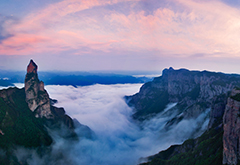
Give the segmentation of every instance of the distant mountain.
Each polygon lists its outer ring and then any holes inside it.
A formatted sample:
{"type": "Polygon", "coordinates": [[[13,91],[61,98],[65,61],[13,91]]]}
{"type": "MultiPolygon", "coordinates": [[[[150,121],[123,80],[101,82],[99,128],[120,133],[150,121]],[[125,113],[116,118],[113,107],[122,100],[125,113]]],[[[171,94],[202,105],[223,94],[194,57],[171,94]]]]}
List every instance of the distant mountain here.
{"type": "Polygon", "coordinates": [[[105,85],[112,84],[116,84],[121,83],[119,84],[128,83],[144,83],[143,78],[137,78],[132,76],[122,75],[108,74],[104,74],[106,75],[59,75],[51,76],[47,77],[47,76],[42,78],[47,85],[66,85],[79,86],[83,86],[97,84],[107,84],[105,85]]]}
{"type": "MultiPolygon", "coordinates": [[[[39,78],[47,85],[66,85],[79,86],[83,86],[97,84],[111,84],[138,83],[144,83],[152,80],[152,78],[143,76],[139,77],[135,77],[130,75],[122,74],[100,73],[77,72],[76,72],[40,72],[39,78]]],[[[13,83],[24,83],[24,81],[23,81],[25,73],[20,71],[19,72],[15,71],[6,71],[0,70],[0,86],[13,86],[13,83]]]]}
{"type": "Polygon", "coordinates": [[[9,86],[13,86],[14,85],[12,81],[7,79],[0,79],[0,86],[8,87],[9,86]]]}
{"type": "Polygon", "coordinates": [[[204,71],[190,71],[185,69],[175,70],[172,68],[163,70],[162,76],[156,78],[151,82],[145,83],[137,94],[126,97],[129,105],[134,107],[135,111],[133,117],[139,121],[143,121],[147,120],[153,116],[159,115],[167,115],[172,116],[165,126],[166,130],[177,125],[181,121],[185,119],[190,119],[195,120],[210,109],[209,118],[207,129],[202,135],[186,141],[181,145],[175,145],[153,156],[148,157],[148,163],[143,163],[153,165],[157,164],[166,165],[178,165],[207,164],[211,165],[226,164],[236,164],[240,163],[239,141],[240,139],[240,90],[236,87],[240,85],[240,75],[219,73],[204,71]],[[176,103],[176,106],[172,107],[166,112],[163,111],[169,103],[176,103]]]}

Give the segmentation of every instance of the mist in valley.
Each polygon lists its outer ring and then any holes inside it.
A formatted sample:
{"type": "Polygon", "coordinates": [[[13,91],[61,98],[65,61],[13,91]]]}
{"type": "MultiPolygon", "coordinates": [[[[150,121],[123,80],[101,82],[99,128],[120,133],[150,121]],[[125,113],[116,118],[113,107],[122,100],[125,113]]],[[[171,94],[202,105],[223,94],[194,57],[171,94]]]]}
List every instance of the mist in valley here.
{"type": "Polygon", "coordinates": [[[145,161],[146,157],[157,153],[161,150],[163,150],[174,144],[180,144],[187,139],[201,134],[207,128],[209,109],[195,119],[183,120],[169,129],[165,128],[166,123],[176,115],[174,108],[177,103],[170,103],[163,112],[152,118],[141,123],[133,120],[130,116],[135,112],[132,108],[128,106],[124,98],[125,95],[131,95],[138,92],[142,84],[128,84],[102,85],[96,84],[96,85],[80,87],[67,86],[51,85],[45,87],[51,98],[58,100],[55,106],[64,108],[67,114],[78,121],[82,124],[88,126],[93,132],[92,138],[83,137],[84,131],[80,126],[75,129],[79,137],[78,141],[67,140],[57,135],[60,133],[49,130],[50,135],[54,138],[54,142],[48,154],[41,156],[34,150],[19,148],[15,151],[18,160],[26,160],[30,164],[70,164],[75,165],[79,164],[94,165],[105,164],[112,165],[137,164],[145,161]]]}

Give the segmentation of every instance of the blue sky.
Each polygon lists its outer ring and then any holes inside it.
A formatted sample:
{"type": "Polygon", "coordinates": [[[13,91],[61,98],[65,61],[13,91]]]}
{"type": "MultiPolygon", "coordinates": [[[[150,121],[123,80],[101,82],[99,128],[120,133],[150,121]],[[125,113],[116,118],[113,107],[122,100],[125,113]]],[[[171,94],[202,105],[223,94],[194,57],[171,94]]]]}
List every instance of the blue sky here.
{"type": "Polygon", "coordinates": [[[34,0],[2,0],[0,3],[0,69],[25,70],[25,68],[31,58],[35,60],[41,70],[89,71],[94,70],[139,70],[160,71],[164,68],[171,66],[175,68],[187,68],[193,70],[204,70],[219,71],[231,73],[240,73],[240,66],[238,62],[240,59],[240,16],[240,2],[232,0],[200,0],[129,0],[44,0],[40,1],[34,0]]]}

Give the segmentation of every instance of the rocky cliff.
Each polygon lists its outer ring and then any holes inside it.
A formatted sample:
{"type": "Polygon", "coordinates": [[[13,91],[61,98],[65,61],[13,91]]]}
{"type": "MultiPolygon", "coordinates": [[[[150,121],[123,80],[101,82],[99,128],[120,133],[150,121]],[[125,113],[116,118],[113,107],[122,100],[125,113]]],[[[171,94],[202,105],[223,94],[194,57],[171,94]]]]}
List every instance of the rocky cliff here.
{"type": "MultiPolygon", "coordinates": [[[[146,119],[149,114],[153,114],[161,112],[167,103],[177,102],[177,106],[175,107],[175,111],[178,110],[180,114],[174,117],[167,123],[165,127],[173,124],[181,118],[193,118],[203,112],[205,108],[210,108],[209,121],[207,129],[201,136],[194,139],[190,139],[186,141],[181,145],[174,145],[168,148],[168,149],[148,158],[149,162],[143,164],[160,164],[164,165],[181,164],[212,164],[220,164],[235,165],[240,163],[240,153],[239,149],[240,131],[240,88],[236,87],[240,85],[240,75],[217,73],[209,72],[205,71],[201,72],[195,71],[190,71],[183,69],[177,70],[169,69],[165,69],[162,76],[154,79],[153,81],[143,85],[139,92],[133,96],[127,97],[129,104],[135,107],[136,112],[133,116],[138,119],[146,119]],[[152,105],[153,110],[149,109],[146,105],[152,105]],[[140,103],[144,100],[144,104],[140,103]]],[[[173,113],[174,109],[170,112],[173,113]]]]}
{"type": "Polygon", "coordinates": [[[52,123],[61,122],[59,123],[63,122],[68,128],[74,128],[74,124],[72,119],[67,115],[65,114],[65,110],[62,108],[58,108],[51,105],[51,100],[47,92],[44,88],[44,83],[38,79],[38,72],[37,74],[38,67],[34,61],[30,59],[30,63],[27,67],[27,73],[25,79],[25,87],[26,101],[30,110],[34,113],[35,117],[40,118],[44,118],[48,119],[52,121],[52,123]]]}
{"type": "MultiPolygon", "coordinates": [[[[21,89],[15,88],[17,87],[0,90],[0,160],[1,164],[28,164],[27,159],[19,161],[15,152],[16,148],[21,147],[36,150],[35,154],[41,157],[51,152],[52,145],[55,139],[51,136],[53,131],[55,136],[62,138],[69,142],[78,140],[78,136],[75,132],[75,123],[79,130],[85,131],[80,135],[91,138],[92,132],[87,126],[81,125],[78,121],[74,121],[66,114],[64,109],[53,106],[52,104],[55,100],[50,99],[48,94],[44,87],[44,83],[38,79],[37,66],[32,59],[27,67],[27,73],[25,79],[25,87],[21,89]]],[[[58,153],[63,156],[61,152],[58,153]]]]}
{"type": "Polygon", "coordinates": [[[32,112],[29,108],[27,103],[25,101],[25,93],[24,89],[12,88],[7,88],[9,89],[0,90],[0,153],[1,151],[0,158],[0,164],[20,164],[14,155],[14,149],[18,146],[29,148],[44,148],[51,145],[53,141],[43,123],[42,119],[36,118],[32,112]]]}
{"type": "Polygon", "coordinates": [[[240,153],[239,149],[240,133],[240,89],[236,87],[231,92],[230,96],[226,98],[226,95],[220,95],[217,97],[215,97],[211,107],[210,120],[207,130],[199,137],[195,139],[190,139],[186,141],[181,145],[174,145],[168,148],[168,149],[148,158],[148,163],[143,164],[153,164],[170,165],[175,164],[182,165],[201,164],[215,164],[236,165],[240,163],[240,153]],[[180,162],[177,160],[181,160],[180,162]]]}
{"type": "Polygon", "coordinates": [[[36,117],[41,117],[39,118],[45,117],[48,119],[54,118],[54,116],[51,110],[50,100],[48,94],[44,88],[44,83],[41,81],[39,81],[37,71],[38,67],[37,66],[32,59],[27,67],[27,73],[25,79],[25,84],[26,102],[27,102],[30,109],[30,110],[34,112],[36,117]]]}
{"type": "MultiPolygon", "coordinates": [[[[129,105],[134,107],[135,111],[134,118],[140,120],[144,120],[163,111],[168,103],[177,103],[178,114],[182,118],[195,118],[198,116],[208,108],[211,108],[213,102],[216,96],[227,93],[240,84],[240,75],[218,73],[205,71],[191,71],[184,69],[175,70],[172,68],[168,69],[164,69],[161,76],[156,78],[151,82],[146,83],[141,87],[140,92],[134,95],[126,97],[129,105]]],[[[175,119],[171,122],[179,121],[175,119]]],[[[219,115],[217,114],[211,114],[214,115],[219,115]]]]}
{"type": "Polygon", "coordinates": [[[214,98],[211,107],[210,118],[207,130],[200,136],[194,139],[190,139],[186,140],[183,144],[179,145],[172,145],[167,150],[161,151],[157,154],[149,157],[147,159],[148,162],[142,164],[149,165],[175,165],[173,164],[180,165],[190,165],[194,164],[215,165],[221,165],[223,161],[223,123],[222,125],[223,117],[223,113],[224,115],[227,99],[227,95],[220,95],[214,98]]]}
{"type": "Polygon", "coordinates": [[[231,93],[231,95],[228,99],[223,119],[223,126],[224,130],[223,139],[223,164],[234,165],[239,164],[240,162],[240,149],[239,151],[240,145],[239,143],[240,139],[240,90],[239,88],[235,88],[231,93]]]}
{"type": "MultiPolygon", "coordinates": [[[[148,158],[149,162],[144,164],[159,164],[164,165],[181,164],[185,165],[198,164],[223,164],[221,163],[234,164],[225,161],[226,154],[224,154],[225,148],[232,148],[231,152],[227,151],[228,156],[237,151],[237,145],[239,145],[236,140],[232,141],[232,135],[236,134],[236,130],[232,128],[236,120],[237,113],[232,111],[232,108],[229,108],[229,100],[233,103],[230,107],[235,107],[235,111],[239,110],[236,99],[238,95],[234,87],[240,85],[240,76],[236,75],[210,72],[205,71],[201,72],[197,71],[190,71],[183,69],[177,70],[169,69],[165,69],[162,76],[154,79],[152,83],[144,84],[140,91],[140,92],[128,98],[131,105],[135,106],[137,119],[139,119],[139,112],[146,110],[141,104],[140,100],[144,100],[149,105],[154,104],[154,100],[157,100],[161,102],[162,97],[157,97],[164,93],[167,98],[163,107],[165,108],[166,104],[173,102],[177,102],[176,108],[169,112],[173,113],[177,110],[179,115],[175,115],[172,119],[168,121],[165,127],[170,126],[182,119],[196,118],[196,117],[204,112],[208,108],[210,108],[209,119],[207,130],[199,137],[185,141],[182,145],[174,145],[168,148],[168,149],[148,158]],[[226,126],[223,127],[223,118],[227,121],[231,121],[229,127],[231,131],[225,132],[226,126]],[[229,142],[223,150],[224,141],[226,132],[226,136],[229,140],[229,142]],[[232,118],[225,119],[229,114],[232,118]],[[229,97],[231,90],[232,92],[231,97],[229,97]],[[160,92],[160,94],[153,94],[160,92]],[[234,96],[235,101],[232,100],[234,96]],[[232,143],[232,147],[231,147],[230,143],[232,143]]],[[[152,114],[161,112],[161,109],[155,105],[155,111],[150,111],[152,114]]],[[[147,116],[140,114],[140,115],[140,119],[147,116]]]]}
{"type": "MultiPolygon", "coordinates": [[[[74,129],[74,124],[73,120],[69,116],[65,114],[65,110],[63,108],[59,108],[52,105],[52,101],[49,97],[48,93],[44,88],[44,83],[38,79],[37,66],[32,59],[27,67],[27,72],[25,80],[25,88],[21,89],[15,88],[11,88],[0,90],[0,141],[0,147],[7,148],[14,144],[22,146],[27,146],[34,147],[44,145],[50,145],[52,141],[45,128],[46,126],[52,129],[61,129],[62,125],[66,128],[67,136],[75,136],[74,129]],[[8,141],[7,143],[1,143],[1,142],[8,141]],[[14,137],[19,137],[15,140],[14,137]]],[[[85,127],[81,125],[81,123],[80,126],[85,127]]]]}

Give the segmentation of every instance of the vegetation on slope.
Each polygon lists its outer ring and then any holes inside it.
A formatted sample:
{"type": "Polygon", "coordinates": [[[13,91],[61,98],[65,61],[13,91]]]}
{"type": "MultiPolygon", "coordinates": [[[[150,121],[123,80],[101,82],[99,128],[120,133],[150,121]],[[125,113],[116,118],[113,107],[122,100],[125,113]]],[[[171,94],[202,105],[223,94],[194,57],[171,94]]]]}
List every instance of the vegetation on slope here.
{"type": "Polygon", "coordinates": [[[233,96],[230,96],[230,98],[234,99],[232,100],[240,101],[240,93],[237,94],[233,96]]]}
{"type": "MultiPolygon", "coordinates": [[[[141,120],[141,117],[143,117],[143,119],[150,114],[156,114],[164,110],[167,104],[169,103],[168,98],[169,96],[167,91],[160,91],[152,90],[154,91],[152,97],[157,98],[159,99],[152,99],[148,97],[143,98],[140,103],[140,106],[144,107],[142,111],[136,111],[136,112],[133,116],[133,118],[141,120]]],[[[133,105],[131,101],[129,104],[129,105],[133,105]]]]}
{"type": "Polygon", "coordinates": [[[198,165],[217,165],[222,164],[222,157],[223,147],[222,140],[223,132],[222,128],[216,128],[205,132],[205,133],[198,138],[196,139],[190,139],[186,141],[181,145],[176,145],[172,146],[166,150],[160,152],[156,155],[149,158],[150,162],[146,163],[143,164],[146,165],[198,165]]]}
{"type": "Polygon", "coordinates": [[[12,151],[16,146],[20,146],[30,148],[35,148],[43,146],[48,146],[52,143],[52,139],[48,134],[43,124],[42,119],[35,118],[32,112],[28,107],[27,103],[25,101],[25,94],[24,89],[10,88],[2,92],[8,92],[13,89],[13,93],[4,98],[0,98],[0,148],[4,150],[5,154],[0,155],[0,161],[4,164],[8,164],[13,161],[16,165],[15,157],[12,156],[12,151]]]}

